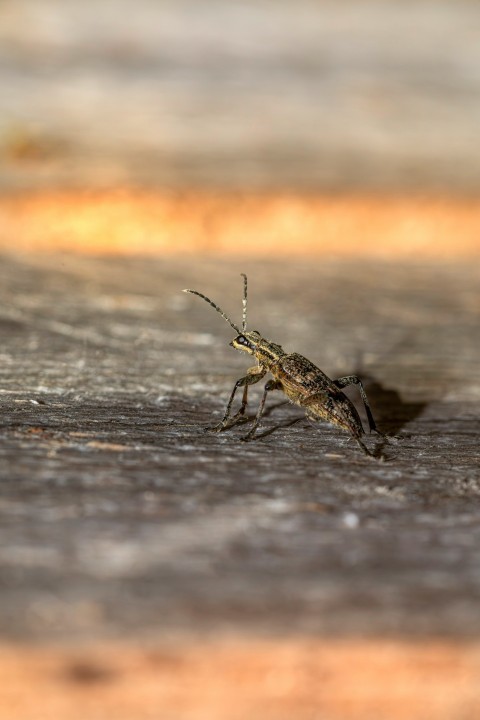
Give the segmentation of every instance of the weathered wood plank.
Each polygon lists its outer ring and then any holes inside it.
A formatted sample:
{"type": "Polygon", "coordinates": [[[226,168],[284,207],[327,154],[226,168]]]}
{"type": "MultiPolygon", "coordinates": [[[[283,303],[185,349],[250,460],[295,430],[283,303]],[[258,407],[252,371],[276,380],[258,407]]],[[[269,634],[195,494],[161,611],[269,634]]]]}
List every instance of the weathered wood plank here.
{"type": "Polygon", "coordinates": [[[0,520],[3,534],[0,552],[0,631],[2,638],[159,637],[163,634],[235,631],[244,633],[293,634],[476,637],[480,631],[479,541],[480,474],[478,442],[480,389],[478,308],[480,303],[477,266],[399,265],[380,263],[187,260],[97,259],[69,256],[33,256],[28,259],[3,256],[1,265],[0,442],[0,520]],[[212,437],[201,428],[220,416],[234,379],[246,368],[244,359],[228,347],[229,327],[200,300],[179,293],[184,286],[202,289],[234,317],[241,317],[241,270],[250,273],[250,327],[259,327],[266,336],[306,355],[334,377],[355,370],[364,376],[378,422],[397,439],[384,449],[386,462],[368,461],[342,433],[326,426],[319,431],[300,420],[298,411],[273,397],[258,442],[239,443],[240,429],[212,437]]]}

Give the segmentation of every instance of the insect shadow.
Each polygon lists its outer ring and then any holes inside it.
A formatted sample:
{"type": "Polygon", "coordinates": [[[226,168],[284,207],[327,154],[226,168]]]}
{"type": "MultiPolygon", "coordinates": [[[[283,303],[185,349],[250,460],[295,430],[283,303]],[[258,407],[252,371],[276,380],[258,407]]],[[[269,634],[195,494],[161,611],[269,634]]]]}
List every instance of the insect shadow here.
{"type": "Polygon", "coordinates": [[[426,402],[405,402],[400,395],[395,389],[387,387],[377,380],[360,369],[358,373],[362,378],[366,387],[370,401],[379,425],[388,436],[393,437],[397,436],[406,425],[417,418],[423,411],[428,403],[426,402]]]}

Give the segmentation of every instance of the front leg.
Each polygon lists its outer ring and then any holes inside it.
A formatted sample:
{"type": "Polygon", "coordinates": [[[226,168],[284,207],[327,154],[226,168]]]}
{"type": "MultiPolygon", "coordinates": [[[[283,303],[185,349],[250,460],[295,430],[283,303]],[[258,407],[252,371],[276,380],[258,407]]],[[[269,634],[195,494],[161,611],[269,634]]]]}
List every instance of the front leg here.
{"type": "Polygon", "coordinates": [[[233,427],[238,421],[244,415],[247,403],[248,386],[256,383],[264,377],[266,370],[261,366],[254,366],[247,371],[247,375],[237,380],[235,384],[228,402],[224,417],[218,425],[211,427],[205,429],[208,431],[218,432],[233,427]],[[236,393],[239,387],[244,387],[241,407],[237,413],[232,418],[230,415],[231,408],[236,393]]]}

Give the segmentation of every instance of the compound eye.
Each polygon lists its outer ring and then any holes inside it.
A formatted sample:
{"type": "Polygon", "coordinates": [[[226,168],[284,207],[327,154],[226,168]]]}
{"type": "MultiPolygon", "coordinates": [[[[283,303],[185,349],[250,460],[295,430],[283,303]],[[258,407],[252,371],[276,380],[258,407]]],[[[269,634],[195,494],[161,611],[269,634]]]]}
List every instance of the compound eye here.
{"type": "Polygon", "coordinates": [[[247,345],[248,343],[247,339],[243,335],[239,335],[237,338],[237,341],[238,343],[243,345],[247,345]]]}

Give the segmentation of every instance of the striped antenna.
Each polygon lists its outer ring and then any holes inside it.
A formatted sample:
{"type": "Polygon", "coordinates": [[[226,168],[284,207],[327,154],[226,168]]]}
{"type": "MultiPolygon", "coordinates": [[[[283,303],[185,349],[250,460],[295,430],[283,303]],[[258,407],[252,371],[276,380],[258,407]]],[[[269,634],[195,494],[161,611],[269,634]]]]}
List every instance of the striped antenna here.
{"type": "Polygon", "coordinates": [[[245,332],[247,323],[247,278],[246,274],[242,273],[241,274],[244,280],[244,287],[243,298],[242,305],[243,303],[242,320],[242,331],[245,332]]]}
{"type": "Polygon", "coordinates": [[[216,304],[203,294],[195,290],[189,289],[184,289],[183,292],[194,294],[205,300],[209,304],[224,318],[239,335],[241,334],[241,331],[221,309],[220,307],[216,305],[216,304]]]}

